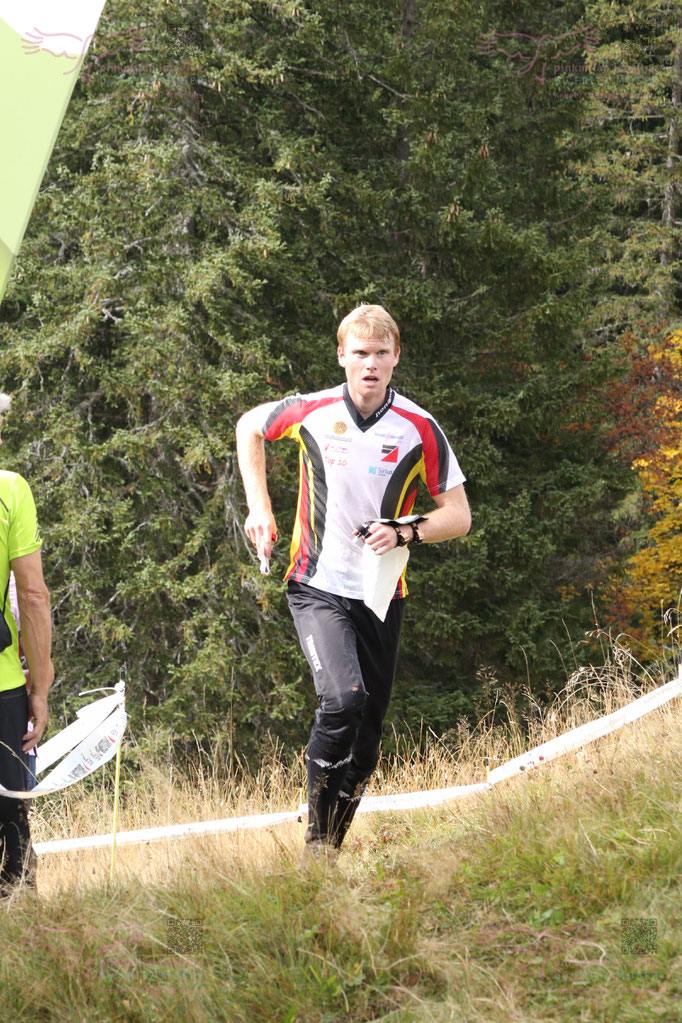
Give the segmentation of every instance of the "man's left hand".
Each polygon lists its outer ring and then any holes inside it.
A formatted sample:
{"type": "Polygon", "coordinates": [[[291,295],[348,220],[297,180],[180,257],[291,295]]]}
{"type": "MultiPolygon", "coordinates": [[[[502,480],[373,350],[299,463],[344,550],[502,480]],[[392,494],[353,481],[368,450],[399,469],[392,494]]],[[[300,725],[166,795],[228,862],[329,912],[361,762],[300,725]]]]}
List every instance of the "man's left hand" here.
{"type": "Polygon", "coordinates": [[[363,542],[371,547],[375,554],[379,555],[384,554],[393,549],[397,546],[397,536],[396,531],[392,526],[376,522],[372,522],[369,527],[369,536],[365,537],[363,542]]]}
{"type": "Polygon", "coordinates": [[[23,752],[27,752],[35,746],[41,739],[47,724],[48,715],[47,702],[48,702],[47,693],[39,693],[32,691],[29,695],[29,712],[33,725],[33,731],[27,733],[22,737],[24,741],[22,748],[23,752]]]}

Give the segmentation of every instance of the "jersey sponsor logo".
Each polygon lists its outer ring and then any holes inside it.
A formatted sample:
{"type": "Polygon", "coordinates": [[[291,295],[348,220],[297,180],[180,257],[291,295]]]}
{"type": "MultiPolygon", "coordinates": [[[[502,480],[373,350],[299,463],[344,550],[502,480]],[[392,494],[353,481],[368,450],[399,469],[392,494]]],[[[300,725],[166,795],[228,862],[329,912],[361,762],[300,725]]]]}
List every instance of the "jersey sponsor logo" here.
{"type": "Polygon", "coordinates": [[[370,475],[385,476],[389,476],[393,474],[394,470],[391,468],[385,468],[374,466],[369,466],[368,471],[370,475]]]}
{"type": "Polygon", "coordinates": [[[343,450],[347,453],[349,451],[354,439],[352,435],[347,435],[343,437],[343,444],[339,445],[340,439],[340,435],[329,432],[323,435],[326,442],[325,446],[325,450],[339,451],[343,450]]]}
{"type": "Polygon", "coordinates": [[[383,462],[397,463],[399,450],[398,445],[388,444],[383,444],[381,450],[384,457],[380,460],[383,462]]]}
{"type": "Polygon", "coordinates": [[[333,424],[333,432],[338,435],[344,434],[347,430],[347,426],[345,422],[342,421],[338,421],[333,424]]]}
{"type": "Polygon", "coordinates": [[[312,633],[305,637],[305,642],[315,671],[318,672],[322,670],[322,666],[317,653],[312,633]]]}
{"type": "Polygon", "coordinates": [[[389,429],[384,431],[377,429],[375,432],[375,436],[383,442],[397,444],[403,441],[405,436],[404,431],[397,431],[394,429],[389,429]]]}

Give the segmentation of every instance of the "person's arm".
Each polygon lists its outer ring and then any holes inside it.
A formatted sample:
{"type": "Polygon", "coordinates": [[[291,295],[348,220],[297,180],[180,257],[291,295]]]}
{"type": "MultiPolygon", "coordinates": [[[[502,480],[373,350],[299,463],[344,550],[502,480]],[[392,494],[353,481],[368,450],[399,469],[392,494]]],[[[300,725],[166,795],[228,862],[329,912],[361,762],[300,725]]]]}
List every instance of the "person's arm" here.
{"type": "Polygon", "coordinates": [[[277,528],[271,505],[267,484],[265,450],[265,442],[261,427],[264,418],[260,405],[244,414],[237,423],[236,432],[238,462],[244,486],[249,512],[244,527],[247,536],[256,547],[258,554],[270,558],[273,543],[277,538],[277,528]]]}
{"type": "MultiPolygon", "coordinates": [[[[433,499],[437,506],[436,510],[429,513],[427,520],[419,524],[419,530],[425,543],[438,542],[466,535],[471,527],[471,515],[463,483],[443,493],[435,495],[433,499]]],[[[402,527],[407,537],[411,535],[411,527],[402,527]]]]}
{"type": "Polygon", "coordinates": [[[34,731],[25,733],[23,749],[25,753],[40,741],[47,723],[47,695],[54,678],[54,671],[51,658],[51,620],[49,592],[43,578],[41,552],[37,551],[15,558],[11,562],[11,568],[15,575],[22,630],[22,645],[30,671],[31,687],[28,700],[34,731]]]}
{"type": "MultiPolygon", "coordinates": [[[[419,530],[424,543],[441,542],[455,537],[467,535],[471,526],[471,515],[463,484],[459,485],[441,494],[435,495],[433,499],[437,506],[436,511],[430,512],[426,520],[419,524],[419,530]]],[[[369,528],[371,534],[365,541],[378,554],[386,553],[397,546],[397,536],[394,527],[385,524],[373,523],[369,528]]],[[[412,526],[401,526],[401,531],[408,541],[412,538],[412,526]]]]}

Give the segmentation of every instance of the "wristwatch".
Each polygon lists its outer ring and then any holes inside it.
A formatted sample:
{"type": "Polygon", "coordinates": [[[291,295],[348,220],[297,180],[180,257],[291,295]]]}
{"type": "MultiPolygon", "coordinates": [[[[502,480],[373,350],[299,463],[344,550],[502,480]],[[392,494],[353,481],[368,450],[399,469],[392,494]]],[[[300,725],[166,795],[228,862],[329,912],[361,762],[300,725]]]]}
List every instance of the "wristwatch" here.
{"type": "Polygon", "coordinates": [[[410,541],[403,535],[400,524],[396,524],[394,527],[397,539],[396,546],[399,547],[403,547],[407,545],[410,541]]]}
{"type": "Polygon", "coordinates": [[[412,529],[412,538],[410,542],[420,546],[424,541],[423,537],[421,534],[417,523],[414,522],[410,524],[412,529]]]}
{"type": "Polygon", "coordinates": [[[417,523],[409,523],[412,530],[412,537],[405,537],[403,533],[401,524],[394,525],[394,529],[396,533],[397,539],[396,547],[402,547],[413,543],[418,545],[423,543],[423,538],[418,528],[417,523]]]}

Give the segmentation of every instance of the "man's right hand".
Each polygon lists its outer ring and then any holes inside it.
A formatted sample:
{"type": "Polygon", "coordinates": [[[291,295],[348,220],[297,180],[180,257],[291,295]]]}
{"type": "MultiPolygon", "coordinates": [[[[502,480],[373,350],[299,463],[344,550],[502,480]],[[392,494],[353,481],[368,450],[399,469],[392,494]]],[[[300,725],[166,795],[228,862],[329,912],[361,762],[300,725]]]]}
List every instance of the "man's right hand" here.
{"type": "Polygon", "coordinates": [[[243,480],[249,511],[244,527],[247,536],[255,546],[260,559],[270,559],[273,544],[277,538],[277,526],[271,509],[266,478],[265,443],[262,427],[267,406],[258,406],[243,415],[237,424],[236,433],[238,461],[243,480]]]}
{"type": "Polygon", "coordinates": [[[273,544],[277,539],[278,533],[275,519],[270,509],[257,509],[250,512],[245,522],[244,529],[248,538],[255,546],[259,557],[270,558],[273,544]]]}

